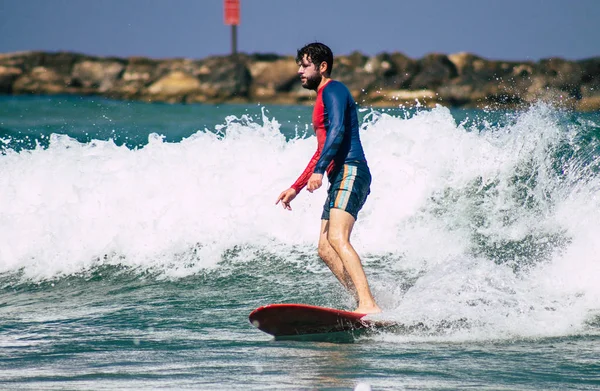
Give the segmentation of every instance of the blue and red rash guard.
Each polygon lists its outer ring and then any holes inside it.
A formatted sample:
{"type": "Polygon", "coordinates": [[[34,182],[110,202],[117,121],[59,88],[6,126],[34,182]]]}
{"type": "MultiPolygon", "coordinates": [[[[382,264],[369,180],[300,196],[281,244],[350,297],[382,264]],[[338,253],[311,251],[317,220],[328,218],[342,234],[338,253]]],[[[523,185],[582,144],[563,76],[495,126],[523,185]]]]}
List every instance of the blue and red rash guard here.
{"type": "Polygon", "coordinates": [[[306,186],[310,177],[313,173],[324,174],[326,170],[329,174],[346,163],[352,161],[366,161],[359,135],[359,126],[355,102],[346,86],[340,82],[332,80],[318,90],[313,113],[313,126],[316,134],[318,145],[316,151],[305,170],[291,187],[298,193],[306,186]]]}

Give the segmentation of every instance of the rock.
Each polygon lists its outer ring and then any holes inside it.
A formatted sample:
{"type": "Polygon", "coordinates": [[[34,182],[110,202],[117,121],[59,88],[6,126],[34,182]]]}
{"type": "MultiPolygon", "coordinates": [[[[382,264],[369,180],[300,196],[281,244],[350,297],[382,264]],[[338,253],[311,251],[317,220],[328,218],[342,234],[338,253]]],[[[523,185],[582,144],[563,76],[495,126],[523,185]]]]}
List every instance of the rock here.
{"type": "Polygon", "coordinates": [[[201,66],[205,67],[210,71],[197,76],[201,83],[202,92],[212,101],[223,101],[230,98],[247,98],[249,95],[252,78],[251,74],[245,64],[246,60],[242,57],[233,56],[231,57],[213,57],[201,62],[201,66]]]}
{"type": "Polygon", "coordinates": [[[336,56],[334,59],[334,71],[337,63],[341,63],[345,66],[356,68],[363,68],[368,61],[368,57],[357,51],[353,51],[350,55],[346,56],[336,56]]]}
{"type": "Polygon", "coordinates": [[[40,94],[44,93],[49,94],[57,94],[66,92],[70,81],[68,80],[53,69],[42,66],[37,66],[31,70],[31,72],[24,74],[17,78],[12,86],[13,92],[20,93],[25,93],[40,94]]]}
{"type": "Polygon", "coordinates": [[[171,96],[176,95],[185,95],[194,92],[199,92],[201,88],[201,83],[197,78],[182,71],[174,71],[161,78],[148,87],[146,91],[150,94],[155,95],[171,96]]]}
{"type": "Polygon", "coordinates": [[[525,98],[529,100],[539,97],[546,97],[545,100],[550,100],[568,98],[581,99],[581,94],[580,87],[583,74],[583,69],[578,63],[568,61],[559,58],[543,59],[535,65],[535,69],[530,73],[534,79],[532,86],[529,87],[528,92],[531,96],[525,98]]]}
{"type": "MultiPolygon", "coordinates": [[[[98,57],[66,52],[50,53],[33,51],[0,54],[0,94],[95,94],[112,98],[175,102],[266,102],[286,104],[313,103],[316,94],[301,87],[294,57],[271,54],[262,54],[210,57],[202,60],[180,59],[158,60],[140,57],[120,58],[98,57]]],[[[430,54],[416,61],[400,53],[382,53],[370,57],[355,51],[349,55],[336,55],[332,74],[333,78],[345,83],[359,104],[386,106],[417,104],[428,106],[439,104],[462,107],[513,107],[543,100],[579,110],[596,110],[600,99],[600,56],[575,62],[553,57],[536,62],[492,61],[468,53],[430,54]]]]}
{"type": "Polygon", "coordinates": [[[576,103],[575,109],[581,111],[587,111],[589,112],[600,111],[600,95],[596,95],[598,96],[584,97],[576,103]]]}
{"type": "Polygon", "coordinates": [[[143,89],[148,86],[158,79],[160,76],[157,69],[160,62],[156,60],[139,57],[131,57],[127,60],[125,68],[119,80],[115,83],[115,87],[111,91],[113,94],[127,98],[141,99],[143,89]]]}
{"type": "Polygon", "coordinates": [[[485,97],[485,93],[476,91],[472,84],[466,83],[456,82],[440,86],[437,91],[440,97],[441,102],[453,106],[461,106],[466,105],[471,102],[475,102],[483,100],[485,97]]]}
{"type": "Polygon", "coordinates": [[[448,58],[454,65],[456,69],[458,76],[462,76],[468,71],[472,72],[476,68],[481,67],[482,59],[472,54],[465,52],[458,53],[450,54],[449,53],[448,58]]]}
{"type": "Polygon", "coordinates": [[[435,89],[448,82],[459,75],[458,74],[456,67],[445,54],[431,54],[426,56],[418,62],[418,72],[411,82],[409,87],[414,90],[421,89],[435,89]]]}
{"type": "Polygon", "coordinates": [[[366,66],[369,58],[358,52],[354,52],[349,56],[341,56],[334,58],[334,62],[332,76],[335,79],[340,81],[346,85],[355,97],[359,96],[366,93],[373,88],[373,84],[377,81],[376,73],[370,72],[366,66]]]}
{"type": "Polygon", "coordinates": [[[455,53],[447,57],[453,63],[457,72],[457,76],[441,85],[437,90],[442,101],[446,104],[454,106],[485,106],[489,104],[520,104],[519,94],[527,89],[530,83],[526,80],[533,71],[532,64],[526,63],[515,64],[501,61],[489,61],[468,53],[455,53]]]}
{"type": "Polygon", "coordinates": [[[580,66],[582,71],[581,78],[581,84],[580,91],[582,98],[600,96],[600,57],[596,57],[580,61],[578,63],[580,66]]]}
{"type": "Polygon", "coordinates": [[[387,60],[392,64],[392,68],[387,71],[383,76],[383,83],[386,88],[392,88],[396,89],[399,88],[404,89],[409,88],[412,80],[419,70],[418,62],[400,53],[395,52],[389,55],[383,54],[387,60]]]}
{"type": "Polygon", "coordinates": [[[18,68],[14,67],[0,66],[0,93],[6,94],[10,94],[12,91],[12,86],[14,81],[22,74],[22,70],[18,68]]]}
{"type": "Polygon", "coordinates": [[[113,61],[95,61],[85,60],[74,65],[72,73],[73,80],[71,84],[79,85],[90,88],[96,88],[100,92],[105,92],[111,89],[124,71],[125,67],[121,62],[113,61]]]}
{"type": "MultiPolygon", "coordinates": [[[[468,53],[459,53],[449,55],[448,58],[454,65],[457,72],[457,76],[461,81],[470,83],[481,82],[486,83],[502,77],[513,72],[513,66],[509,63],[494,61],[489,61],[468,53]]],[[[522,65],[527,66],[527,64],[523,64],[522,65]]]]}
{"type": "Polygon", "coordinates": [[[258,98],[265,97],[273,97],[278,93],[291,91],[300,84],[299,78],[297,73],[298,67],[294,60],[290,57],[286,57],[278,59],[265,61],[257,61],[249,63],[248,67],[252,80],[252,88],[251,95],[258,98]]]}
{"type": "Polygon", "coordinates": [[[537,72],[535,72],[546,77],[547,85],[565,90],[567,90],[580,83],[583,77],[583,68],[579,63],[565,60],[561,58],[551,58],[542,60],[536,64],[537,72]]]}
{"type": "Polygon", "coordinates": [[[0,65],[7,67],[11,67],[18,68],[23,71],[28,71],[33,67],[32,63],[35,63],[35,66],[39,65],[40,59],[43,54],[42,52],[23,51],[25,52],[5,53],[0,54],[0,65]]]}
{"type": "Polygon", "coordinates": [[[62,52],[52,53],[33,51],[26,51],[9,54],[0,55],[0,65],[16,67],[19,68],[25,72],[30,72],[35,68],[40,66],[48,68],[59,74],[66,75],[70,74],[73,64],[79,60],[85,58],[85,56],[77,53],[62,52]]]}
{"type": "Polygon", "coordinates": [[[396,107],[401,106],[415,106],[422,105],[428,107],[433,107],[438,101],[438,95],[435,91],[429,90],[387,90],[385,91],[374,91],[369,94],[369,99],[372,101],[384,106],[392,106],[396,107]]]}
{"type": "Polygon", "coordinates": [[[369,59],[364,66],[365,72],[376,75],[376,82],[366,87],[370,90],[385,89],[403,89],[408,87],[414,76],[419,70],[417,62],[399,53],[393,53],[391,54],[383,53],[369,59]]]}

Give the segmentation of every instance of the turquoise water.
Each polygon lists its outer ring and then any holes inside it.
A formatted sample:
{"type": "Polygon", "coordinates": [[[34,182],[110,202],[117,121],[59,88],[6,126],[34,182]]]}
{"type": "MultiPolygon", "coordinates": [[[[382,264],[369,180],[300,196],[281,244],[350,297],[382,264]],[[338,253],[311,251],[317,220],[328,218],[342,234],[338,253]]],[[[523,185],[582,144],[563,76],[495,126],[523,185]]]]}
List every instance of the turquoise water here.
{"type": "Polygon", "coordinates": [[[447,110],[361,109],[362,137],[374,178],[372,193],[359,218],[353,238],[385,317],[403,325],[399,329],[361,336],[351,343],[276,341],[252,327],[246,318],[254,308],[268,303],[297,302],[351,309],[354,304],[315,254],[323,192],[301,193],[288,212],[273,204],[278,194],[294,181],[313,154],[316,142],[310,131],[311,108],[249,105],[166,105],[66,97],[4,97],[0,104],[0,390],[124,390],[128,389],[271,390],[597,390],[600,386],[600,242],[599,114],[567,113],[542,104],[520,112],[447,110]]]}

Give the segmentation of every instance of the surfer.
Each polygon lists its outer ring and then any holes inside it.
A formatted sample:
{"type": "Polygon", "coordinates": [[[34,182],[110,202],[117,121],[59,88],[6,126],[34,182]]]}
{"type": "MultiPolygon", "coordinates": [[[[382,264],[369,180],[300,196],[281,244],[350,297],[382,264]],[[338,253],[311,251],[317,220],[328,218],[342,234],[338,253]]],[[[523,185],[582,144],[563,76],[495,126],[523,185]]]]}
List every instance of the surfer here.
{"type": "Polygon", "coordinates": [[[329,47],[321,43],[311,43],[298,50],[296,60],[299,66],[298,74],[303,87],[317,92],[312,120],[318,143],[316,151],[303,172],[293,185],[279,195],[276,204],[281,203],[284,209],[291,210],[291,202],[305,186],[310,193],[321,187],[324,173],[328,173],[329,187],[327,197],[323,210],[318,248],[318,254],[345,288],[353,294],[359,303],[355,312],[368,314],[382,312],[372,296],[360,258],[350,242],[350,236],[359,211],[363,206],[370,191],[371,176],[359,136],[359,125],[355,102],[346,86],[340,82],[331,79],[333,55],[329,47]]]}

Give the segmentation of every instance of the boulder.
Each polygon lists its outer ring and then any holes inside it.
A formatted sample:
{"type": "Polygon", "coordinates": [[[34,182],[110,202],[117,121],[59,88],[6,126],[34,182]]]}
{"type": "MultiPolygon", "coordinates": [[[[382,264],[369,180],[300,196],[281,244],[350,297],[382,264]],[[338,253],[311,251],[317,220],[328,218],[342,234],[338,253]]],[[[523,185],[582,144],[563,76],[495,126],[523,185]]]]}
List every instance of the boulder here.
{"type": "Polygon", "coordinates": [[[470,102],[479,101],[485,99],[485,95],[483,92],[476,90],[472,84],[468,83],[464,83],[459,81],[440,86],[437,90],[442,103],[452,106],[461,106],[469,104],[470,102]]]}
{"type": "Polygon", "coordinates": [[[368,59],[364,67],[365,72],[376,75],[376,80],[370,85],[364,87],[369,90],[384,89],[403,89],[408,87],[411,81],[419,69],[417,62],[399,53],[393,53],[391,54],[383,53],[368,59]]]}
{"type": "Polygon", "coordinates": [[[281,92],[289,92],[300,84],[299,78],[297,73],[298,67],[293,58],[289,57],[285,57],[279,59],[262,61],[250,62],[248,68],[252,81],[252,88],[251,95],[258,98],[263,97],[272,97],[281,92]]]}
{"type": "Polygon", "coordinates": [[[13,82],[23,73],[21,69],[14,67],[0,66],[0,93],[4,94],[8,94],[12,92],[13,82]]]}
{"type": "Polygon", "coordinates": [[[458,52],[460,53],[449,54],[448,58],[454,65],[456,69],[457,73],[459,77],[470,71],[472,72],[475,68],[479,68],[484,61],[479,57],[470,53],[464,52],[458,52]]]}
{"type": "MultiPolygon", "coordinates": [[[[293,104],[314,102],[315,93],[301,87],[294,57],[271,54],[260,54],[210,57],[202,60],[180,59],[158,60],[140,57],[122,58],[97,57],[65,52],[51,53],[33,51],[0,54],[0,94],[96,94],[113,98],[176,102],[243,102],[254,101],[293,104]]],[[[540,100],[547,100],[581,110],[596,110],[600,97],[600,57],[576,61],[554,58],[545,59],[538,62],[525,61],[521,62],[490,61],[469,53],[431,54],[416,61],[400,53],[382,53],[370,57],[357,52],[335,56],[332,77],[346,84],[359,104],[393,106],[419,101],[419,104],[432,105],[439,103],[460,107],[483,106],[511,107],[540,100]]]]}
{"type": "Polygon", "coordinates": [[[158,80],[149,86],[146,90],[147,93],[151,95],[159,95],[164,97],[181,96],[191,93],[200,92],[201,88],[201,83],[196,77],[181,71],[173,71],[158,80]]]}
{"type": "Polygon", "coordinates": [[[514,63],[499,61],[490,61],[468,53],[455,53],[447,57],[455,66],[457,73],[456,77],[442,84],[437,90],[442,101],[453,106],[478,106],[490,104],[517,104],[521,102],[519,95],[525,91],[531,83],[528,78],[533,72],[532,64],[526,63],[514,63]]]}
{"type": "Polygon", "coordinates": [[[454,65],[457,72],[458,79],[467,82],[489,82],[502,77],[513,72],[513,65],[509,63],[496,61],[490,61],[469,53],[463,52],[449,55],[448,58],[454,65]]]}
{"type": "Polygon", "coordinates": [[[373,91],[368,96],[370,101],[382,106],[391,106],[395,107],[402,106],[413,106],[422,105],[428,107],[433,107],[439,100],[438,95],[435,91],[429,90],[384,90],[380,91],[373,91]]]}
{"type": "Polygon", "coordinates": [[[596,95],[598,96],[594,96],[584,97],[576,103],[575,109],[581,111],[595,112],[600,111],[600,95],[596,95]]]}
{"type": "Polygon", "coordinates": [[[122,73],[120,78],[115,84],[114,88],[108,93],[126,98],[133,99],[141,98],[144,88],[150,85],[160,77],[157,70],[159,61],[147,58],[139,57],[131,57],[127,59],[125,68],[122,73]]]}
{"type": "Polygon", "coordinates": [[[414,90],[421,89],[435,89],[448,82],[459,75],[458,74],[456,67],[445,54],[429,54],[417,62],[418,66],[418,72],[412,80],[409,87],[414,90]]]}
{"type": "Polygon", "coordinates": [[[335,79],[340,81],[346,85],[355,97],[368,92],[373,85],[377,80],[377,75],[371,71],[366,65],[369,58],[364,56],[357,52],[347,57],[341,56],[334,59],[334,62],[332,76],[335,79]]]}
{"type": "Polygon", "coordinates": [[[600,57],[596,57],[579,61],[578,63],[582,70],[580,91],[582,98],[600,96],[600,57]]]}
{"type": "Polygon", "coordinates": [[[31,70],[35,66],[39,66],[40,62],[43,52],[23,51],[24,52],[6,53],[0,53],[0,65],[7,67],[12,67],[21,69],[23,71],[27,71],[31,70]]]}
{"type": "Polygon", "coordinates": [[[83,55],[75,53],[65,52],[59,52],[55,53],[42,53],[38,66],[42,66],[48,69],[52,69],[53,70],[64,77],[70,77],[74,65],[77,61],[81,61],[87,57],[83,55]]]}
{"type": "Polygon", "coordinates": [[[392,64],[392,68],[387,72],[383,76],[384,85],[387,87],[400,88],[404,89],[409,87],[414,77],[419,72],[419,66],[417,61],[397,52],[388,55],[384,55],[387,61],[392,64]]]}
{"type": "Polygon", "coordinates": [[[548,94],[549,90],[557,91],[551,95],[554,95],[558,97],[566,95],[572,98],[579,99],[581,98],[580,86],[583,78],[583,68],[579,63],[569,61],[559,58],[552,58],[539,61],[536,65],[533,73],[537,79],[535,84],[538,88],[537,94],[548,94]]]}
{"type": "Polygon", "coordinates": [[[233,56],[229,57],[213,57],[199,62],[200,69],[205,70],[197,75],[200,81],[202,93],[211,101],[222,101],[231,98],[248,98],[252,81],[252,76],[245,64],[246,60],[242,57],[233,56]]]}
{"type": "Polygon", "coordinates": [[[125,67],[123,63],[115,61],[97,61],[85,60],[74,65],[72,73],[72,84],[90,88],[98,89],[99,92],[105,92],[111,89],[124,71],[125,67]]]}
{"type": "Polygon", "coordinates": [[[36,51],[25,51],[23,52],[12,53],[0,55],[0,65],[20,68],[25,72],[31,72],[34,68],[42,66],[53,69],[56,73],[69,74],[73,64],[76,59],[82,57],[82,55],[65,52],[51,53],[36,51]]]}
{"type": "Polygon", "coordinates": [[[62,75],[57,72],[53,69],[41,66],[37,66],[28,73],[25,73],[15,80],[12,86],[13,92],[18,93],[45,94],[58,94],[68,92],[67,88],[70,82],[62,75]]]}
{"type": "Polygon", "coordinates": [[[333,68],[335,72],[336,63],[341,62],[346,66],[354,68],[363,68],[366,64],[369,58],[369,57],[363,54],[358,51],[353,51],[350,55],[346,56],[335,56],[334,61],[334,66],[333,68]]]}

